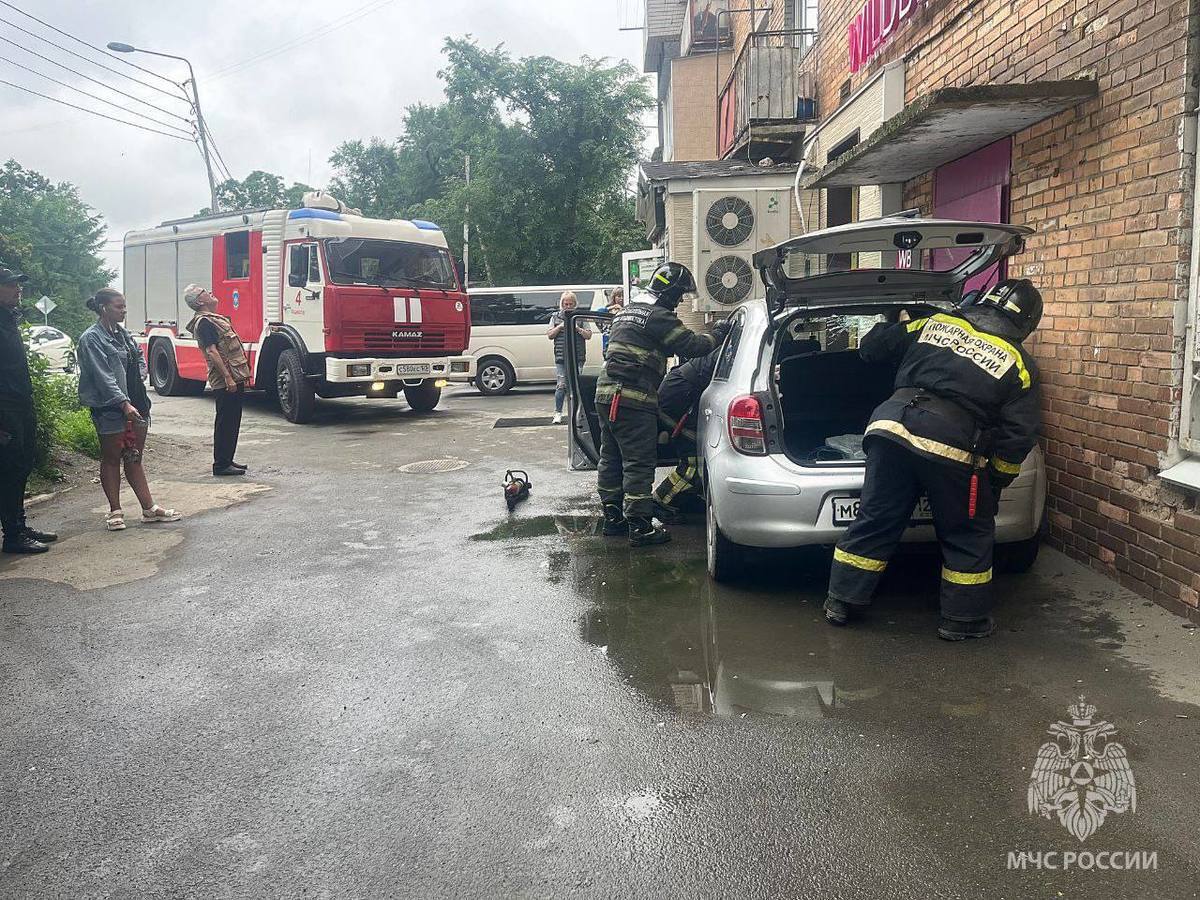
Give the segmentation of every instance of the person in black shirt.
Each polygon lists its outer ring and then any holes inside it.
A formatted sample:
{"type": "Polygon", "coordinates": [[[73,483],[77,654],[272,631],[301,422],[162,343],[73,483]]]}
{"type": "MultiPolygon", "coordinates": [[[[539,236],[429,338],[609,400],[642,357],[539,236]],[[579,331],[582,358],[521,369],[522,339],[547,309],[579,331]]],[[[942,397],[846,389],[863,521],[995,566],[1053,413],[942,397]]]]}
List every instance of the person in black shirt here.
{"type": "Polygon", "coordinates": [[[48,544],[58,539],[56,534],[37,530],[27,526],[24,510],[24,494],[34,463],[37,425],[27,353],[19,328],[22,317],[20,309],[23,288],[28,276],[0,267],[0,524],[3,530],[3,552],[25,554],[47,552],[48,544]]]}
{"type": "Polygon", "coordinates": [[[248,468],[234,460],[239,436],[245,390],[250,380],[250,369],[244,347],[229,318],[217,314],[218,302],[209,289],[191,283],[185,288],[183,300],[196,314],[186,328],[194,334],[208,365],[208,384],[217,403],[214,424],[214,476],[241,476],[248,468]]]}

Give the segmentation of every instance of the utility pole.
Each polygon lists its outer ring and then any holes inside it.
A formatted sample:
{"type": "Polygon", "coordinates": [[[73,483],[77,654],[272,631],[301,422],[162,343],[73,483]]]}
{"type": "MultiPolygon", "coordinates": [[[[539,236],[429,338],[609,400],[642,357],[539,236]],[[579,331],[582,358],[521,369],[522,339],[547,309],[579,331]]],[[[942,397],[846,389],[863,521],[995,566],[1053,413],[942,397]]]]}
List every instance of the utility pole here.
{"type": "Polygon", "coordinates": [[[189,82],[193,91],[191,101],[196,117],[199,142],[205,164],[210,193],[211,212],[215,213],[219,211],[215,179],[209,150],[207,133],[201,109],[196,80],[192,64],[185,57],[135,47],[129,44],[120,42],[108,42],[107,48],[116,52],[129,53],[138,52],[184,62],[189,68],[189,82]]]}
{"type": "Polygon", "coordinates": [[[468,192],[468,197],[465,207],[463,230],[463,254],[464,280],[463,289],[466,290],[469,286],[470,259],[469,228],[470,211],[469,192],[471,181],[471,162],[470,153],[465,156],[465,181],[468,192]]]}

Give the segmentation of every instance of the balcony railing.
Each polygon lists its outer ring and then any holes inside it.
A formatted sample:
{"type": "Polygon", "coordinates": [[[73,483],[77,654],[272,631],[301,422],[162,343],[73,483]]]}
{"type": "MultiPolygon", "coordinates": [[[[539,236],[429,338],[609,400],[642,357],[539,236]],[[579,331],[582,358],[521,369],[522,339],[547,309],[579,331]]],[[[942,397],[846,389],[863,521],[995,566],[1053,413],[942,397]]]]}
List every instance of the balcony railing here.
{"type": "Polygon", "coordinates": [[[753,129],[762,127],[764,137],[779,139],[792,130],[796,131],[817,120],[817,54],[809,54],[817,38],[816,30],[763,31],[751,33],[735,60],[727,78],[718,87],[718,154],[722,159],[754,136],[753,129]]]}
{"type": "Polygon", "coordinates": [[[729,50],[732,46],[732,37],[730,19],[730,0],[688,0],[681,35],[681,51],[682,55],[720,50],[729,50]]]}

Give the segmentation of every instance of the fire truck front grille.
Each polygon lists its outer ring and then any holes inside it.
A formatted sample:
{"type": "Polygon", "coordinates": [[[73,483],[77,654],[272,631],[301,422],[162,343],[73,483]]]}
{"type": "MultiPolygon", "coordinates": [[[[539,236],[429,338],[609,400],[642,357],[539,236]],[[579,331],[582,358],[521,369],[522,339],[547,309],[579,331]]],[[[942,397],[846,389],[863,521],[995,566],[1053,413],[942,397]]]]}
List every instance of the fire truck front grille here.
{"type": "Polygon", "coordinates": [[[343,350],[373,352],[423,352],[438,351],[461,352],[465,347],[465,327],[457,324],[413,324],[382,325],[373,323],[366,325],[344,324],[342,330],[343,350]]]}

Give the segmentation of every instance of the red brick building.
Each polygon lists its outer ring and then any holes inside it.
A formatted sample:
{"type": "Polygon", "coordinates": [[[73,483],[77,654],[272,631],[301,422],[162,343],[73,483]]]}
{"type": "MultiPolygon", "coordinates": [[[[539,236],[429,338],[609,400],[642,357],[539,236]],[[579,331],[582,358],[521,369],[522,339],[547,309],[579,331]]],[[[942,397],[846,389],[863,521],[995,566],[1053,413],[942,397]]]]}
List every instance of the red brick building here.
{"type": "MultiPolygon", "coordinates": [[[[1191,253],[1196,219],[1197,13],[1187,0],[839,0],[763,3],[742,0],[727,7],[739,46],[748,32],[778,28],[780,13],[818,33],[798,46],[795,77],[782,84],[804,86],[806,97],[799,98],[804,137],[775,159],[807,157],[800,178],[818,212],[812,229],[916,206],[929,215],[1009,221],[1037,229],[1006,274],[1034,279],[1046,299],[1046,318],[1031,345],[1043,371],[1045,449],[1050,472],[1049,531],[1051,544],[1176,612],[1200,619],[1200,373],[1196,341],[1199,259],[1191,253]]],[[[754,148],[741,142],[726,152],[755,159],[754,148]]],[[[668,0],[647,0],[648,13],[668,5],[668,0]]]]}

